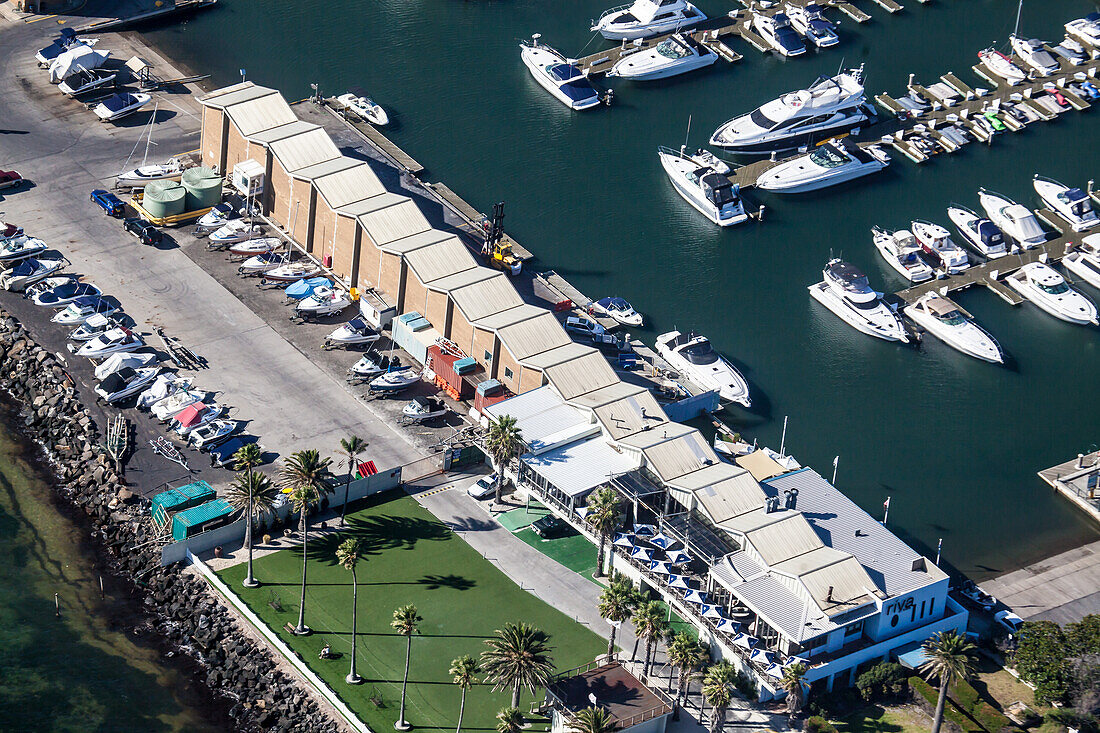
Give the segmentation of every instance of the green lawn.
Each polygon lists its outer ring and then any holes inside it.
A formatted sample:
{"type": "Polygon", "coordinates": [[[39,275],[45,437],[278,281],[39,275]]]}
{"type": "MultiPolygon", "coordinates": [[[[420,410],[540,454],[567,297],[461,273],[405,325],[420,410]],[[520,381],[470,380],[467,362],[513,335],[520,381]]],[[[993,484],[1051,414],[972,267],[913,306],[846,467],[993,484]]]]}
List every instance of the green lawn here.
{"type": "MultiPolygon", "coordinates": [[[[402,494],[391,493],[362,502],[350,516],[347,532],[310,542],[306,619],[315,634],[297,638],[282,628],[297,621],[301,567],[300,547],[274,553],[255,561],[255,576],[265,584],[260,589],[243,589],[244,563],[224,570],[218,575],[376,731],[390,730],[397,719],[406,640],[394,634],[389,625],[395,608],[412,602],[424,619],[413,641],[406,719],[420,730],[454,730],[460,696],[448,673],[451,660],[463,654],[478,655],[485,647],[484,640],[505,623],[524,620],[550,633],[554,660],[560,671],[590,661],[607,646],[596,634],[522,590],[416,502],[402,494]],[[362,540],[365,550],[357,572],[359,581],[357,670],[366,683],[352,687],[343,682],[350,663],[351,574],[336,564],[332,554],[339,542],[351,535],[362,540]],[[326,642],[344,656],[337,660],[318,661],[317,653],[326,642]],[[279,600],[281,612],[271,606],[273,597],[279,600]],[[370,700],[381,698],[381,708],[370,700]]],[[[510,692],[492,693],[489,686],[477,685],[468,694],[463,729],[473,731],[493,731],[495,713],[509,703],[510,692]]]]}
{"type": "Polygon", "coordinates": [[[926,716],[914,709],[907,707],[891,707],[887,708],[877,705],[869,705],[839,720],[832,721],[839,733],[927,733],[931,723],[926,716]]]}
{"type": "Polygon", "coordinates": [[[501,525],[510,531],[515,532],[546,516],[550,513],[549,509],[537,501],[532,500],[529,508],[525,506],[502,513],[497,518],[501,525]]]}
{"type": "Polygon", "coordinates": [[[593,578],[597,563],[597,548],[582,535],[577,533],[568,536],[545,540],[540,537],[529,527],[514,533],[516,537],[567,568],[594,582],[593,578]]]}

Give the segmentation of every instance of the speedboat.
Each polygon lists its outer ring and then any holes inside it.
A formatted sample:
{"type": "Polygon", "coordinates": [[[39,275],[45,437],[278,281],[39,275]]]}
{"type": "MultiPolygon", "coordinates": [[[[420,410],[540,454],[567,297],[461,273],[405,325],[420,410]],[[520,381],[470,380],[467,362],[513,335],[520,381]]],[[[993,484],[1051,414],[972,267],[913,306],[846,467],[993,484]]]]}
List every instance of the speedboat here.
{"type": "Polygon", "coordinates": [[[151,406],[150,411],[157,419],[163,422],[169,421],[176,415],[189,406],[202,401],[206,396],[205,392],[195,390],[183,389],[174,392],[166,398],[155,403],[151,406]]]}
{"type": "Polygon", "coordinates": [[[64,274],[47,277],[32,284],[27,286],[24,290],[24,298],[32,299],[40,293],[45,292],[69,283],[73,283],[78,281],[77,276],[69,274],[64,274]]]}
{"type": "Polygon", "coordinates": [[[1026,39],[1010,34],[1009,40],[1010,46],[1019,60],[1033,69],[1041,77],[1049,76],[1059,71],[1060,65],[1056,58],[1047,50],[1042,40],[1036,38],[1026,39]]]}
{"type": "Polygon", "coordinates": [[[1037,220],[1033,212],[1003,195],[980,188],[979,193],[979,202],[991,220],[1022,249],[1031,249],[1046,242],[1046,234],[1037,220]]]}
{"type": "Polygon", "coordinates": [[[599,33],[609,40],[635,39],[672,32],[685,28],[706,20],[706,16],[696,7],[685,0],[636,0],[632,4],[621,6],[605,11],[598,20],[592,24],[590,31],[599,33]]]}
{"type": "Polygon", "coordinates": [[[642,81],[662,79],[682,74],[714,64],[718,57],[713,51],[697,43],[690,37],[677,33],[662,41],[654,47],[622,56],[607,73],[607,77],[617,77],[634,81],[642,81]]]}
{"type": "Polygon", "coordinates": [[[635,311],[628,301],[622,298],[609,296],[600,299],[592,303],[590,307],[595,313],[601,313],[610,317],[624,326],[639,327],[643,326],[643,318],[641,314],[635,311]]]}
{"type": "Polygon", "coordinates": [[[908,336],[901,320],[881,299],[880,294],[871,289],[866,275],[850,263],[837,259],[831,259],[823,270],[824,280],[809,287],[811,296],[851,326],[866,334],[888,341],[908,342],[908,336]]]}
{"type": "Polygon", "coordinates": [[[98,51],[94,49],[87,43],[78,43],[71,46],[60,54],[49,64],[48,75],[50,83],[57,84],[74,75],[83,71],[102,67],[110,56],[110,51],[98,51]]]}
{"type": "Polygon", "coordinates": [[[1005,278],[1005,283],[1025,298],[1056,318],[1072,323],[1097,325],[1097,310],[1095,304],[1089,299],[1069,286],[1061,275],[1051,267],[1041,262],[1031,262],[1005,278]]]}
{"type": "Polygon", "coordinates": [[[0,242],[5,242],[12,239],[24,236],[25,234],[23,227],[0,220],[0,242]]]}
{"type": "Polygon", "coordinates": [[[991,220],[979,216],[973,211],[966,207],[953,203],[947,210],[948,217],[965,241],[985,257],[992,259],[1003,257],[1008,254],[1003,233],[991,220]]]}
{"type": "Polygon", "coordinates": [[[320,274],[321,268],[311,261],[307,260],[286,263],[265,272],[262,279],[266,282],[276,282],[291,283],[299,280],[316,276],[320,274]]]}
{"type": "Polygon", "coordinates": [[[989,611],[996,607],[998,602],[996,598],[990,594],[986,592],[972,581],[968,580],[959,590],[960,594],[976,604],[984,610],[989,611]]]}
{"type": "Polygon", "coordinates": [[[369,389],[371,393],[386,394],[396,394],[419,382],[421,378],[421,371],[411,365],[403,368],[392,369],[376,377],[369,382],[369,389]]]}
{"type": "Polygon", "coordinates": [[[978,57],[987,69],[996,76],[1001,78],[1011,86],[1022,83],[1026,78],[1026,74],[1005,55],[993,48],[988,48],[978,53],[978,57]]]}
{"type": "Polygon", "coordinates": [[[1064,26],[1066,32],[1075,36],[1095,46],[1100,46],[1100,12],[1091,12],[1083,18],[1077,19],[1067,22],[1064,26]]]}
{"type": "Polygon", "coordinates": [[[757,188],[778,193],[799,193],[812,191],[832,186],[880,171],[889,164],[890,159],[884,150],[875,145],[862,148],[848,139],[842,139],[824,143],[810,153],[790,159],[767,170],[757,180],[757,188]]]}
{"type": "Polygon", "coordinates": [[[372,357],[369,353],[362,357],[348,370],[347,379],[350,383],[357,384],[374,377],[386,371],[388,367],[388,361],[386,357],[372,357]]]}
{"type": "Polygon", "coordinates": [[[521,58],[536,81],[557,99],[573,110],[584,110],[600,104],[599,95],[589,80],[576,65],[567,62],[561,54],[549,46],[539,43],[539,34],[535,34],[530,43],[521,42],[521,58]]]}
{"type": "Polygon", "coordinates": [[[819,49],[829,47],[839,43],[839,37],[836,31],[836,26],[824,16],[823,8],[816,3],[810,2],[803,7],[793,3],[788,3],[785,10],[791,24],[796,31],[804,36],[819,49]]]}
{"type": "Polygon", "coordinates": [[[751,403],[748,384],[743,375],[725,358],[715,351],[707,338],[693,333],[683,334],[678,331],[672,331],[658,336],[655,343],[656,351],[679,373],[703,389],[717,391],[721,399],[740,404],[747,408],[751,403]]]}
{"type": "Polygon", "coordinates": [[[363,119],[377,126],[386,126],[389,122],[388,115],[382,107],[367,96],[357,96],[351,93],[347,93],[337,97],[337,101],[363,119]]]}
{"type": "Polygon", "coordinates": [[[223,202],[216,205],[198,219],[195,224],[193,232],[198,235],[218,230],[222,227],[229,221],[234,219],[239,216],[238,212],[234,209],[233,205],[227,202],[223,202]]]}
{"type": "Polygon", "coordinates": [[[448,407],[441,399],[433,397],[416,397],[405,406],[402,411],[403,418],[409,421],[419,423],[445,415],[448,411],[448,407]]]}
{"type": "Polygon", "coordinates": [[[59,83],[58,88],[65,96],[74,97],[102,88],[113,85],[117,77],[117,71],[101,68],[94,69],[85,69],[69,76],[59,83]]]}
{"type": "Polygon", "coordinates": [[[172,373],[161,373],[157,378],[139,397],[136,406],[140,409],[147,410],[178,391],[187,390],[191,384],[191,380],[187,378],[181,378],[172,373]]]}
{"type": "Polygon", "coordinates": [[[1074,232],[1081,232],[1090,229],[1100,223],[1100,218],[1092,208],[1089,196],[1079,188],[1071,188],[1051,179],[1041,177],[1036,175],[1033,180],[1033,185],[1038,195],[1047,206],[1069,222],[1074,232]]]}
{"type": "Polygon", "coordinates": [[[70,28],[62,28],[59,37],[53,40],[50,45],[39,50],[34,57],[40,67],[46,67],[64,51],[78,44],[91,46],[97,43],[99,39],[79,39],[74,31],[70,28]]]}
{"type": "Polygon", "coordinates": [[[1004,358],[1002,350],[997,342],[991,335],[962,313],[954,303],[934,292],[930,292],[923,295],[912,304],[903,308],[903,313],[928,332],[950,346],[967,355],[986,361],[997,363],[1003,363],[1004,358]]]}
{"type": "Polygon", "coordinates": [[[874,244],[888,264],[900,274],[911,282],[917,283],[932,279],[935,274],[932,268],[919,257],[921,246],[909,230],[888,231],[878,227],[873,227],[872,232],[874,244]]]}
{"type": "MultiPolygon", "coordinates": [[[[95,378],[102,380],[111,374],[126,368],[138,369],[154,365],[159,360],[155,353],[131,353],[116,353],[103,360],[94,370],[95,378]]],[[[174,377],[173,373],[161,373],[162,377],[174,377]]]]}
{"type": "Polygon", "coordinates": [[[220,228],[210,234],[208,248],[219,248],[263,235],[265,230],[262,225],[251,223],[243,219],[234,219],[228,221],[220,228]]]}
{"type": "Polygon", "coordinates": [[[911,225],[914,236],[928,255],[939,262],[940,267],[948,274],[956,274],[970,268],[970,263],[966,251],[953,242],[947,229],[937,224],[921,220],[913,220],[911,225]]]}
{"type": "Polygon", "coordinates": [[[127,398],[145,389],[156,377],[161,367],[154,366],[135,369],[130,367],[126,367],[108,375],[96,386],[95,391],[103,400],[110,404],[127,398]]]}
{"type": "Polygon", "coordinates": [[[76,342],[81,343],[89,341],[115,328],[119,328],[122,324],[113,318],[102,315],[94,315],[81,324],[69,334],[69,339],[76,342]]]}
{"type": "Polygon", "coordinates": [[[254,256],[267,253],[274,251],[283,245],[283,241],[277,237],[266,237],[263,236],[244,240],[230,245],[227,250],[231,258],[236,257],[248,258],[254,256]]]}
{"type": "Polygon", "coordinates": [[[293,300],[301,300],[310,297],[313,293],[319,289],[333,287],[333,281],[326,277],[315,277],[300,280],[291,284],[283,291],[288,301],[293,300]]]}
{"type": "Polygon", "coordinates": [[[81,297],[95,297],[101,295],[101,291],[92,283],[72,281],[46,291],[36,293],[33,298],[35,305],[54,308],[60,308],[81,297]]]}
{"type": "Polygon", "coordinates": [[[144,165],[132,170],[118,174],[116,178],[116,185],[120,187],[141,188],[153,181],[179,181],[183,173],[183,164],[176,158],[172,158],[165,163],[144,165]]]}
{"type": "Polygon", "coordinates": [[[1053,53],[1075,66],[1082,65],[1088,61],[1089,55],[1081,43],[1072,37],[1067,35],[1060,43],[1052,47],[1053,53]]]}
{"type": "Polygon", "coordinates": [[[806,47],[801,37],[793,28],[790,20],[785,13],[780,12],[770,16],[760,13],[754,13],[752,20],[752,26],[774,50],[786,57],[795,57],[806,53],[806,47]]]}
{"type": "Polygon", "coordinates": [[[752,153],[765,153],[796,148],[811,142],[836,135],[855,131],[868,120],[862,67],[830,77],[820,77],[806,89],[789,92],[748,113],[728,121],[716,130],[710,138],[710,144],[739,152],[752,153]]]}
{"type": "Polygon", "coordinates": [[[84,322],[94,315],[109,316],[119,310],[120,306],[115,301],[93,296],[78,298],[71,302],[51,318],[52,322],[64,325],[76,325],[84,322]]]}
{"type": "Polygon", "coordinates": [[[320,287],[314,290],[313,294],[299,301],[295,307],[295,313],[298,318],[307,319],[333,315],[339,313],[352,304],[350,296],[343,291],[329,287],[320,287]]]}
{"type": "Polygon", "coordinates": [[[221,416],[225,409],[222,405],[216,403],[210,404],[202,402],[196,402],[183,409],[172,418],[170,429],[185,438],[189,436],[192,430],[208,424],[221,416]]]}
{"type": "Polygon", "coordinates": [[[67,264],[66,260],[58,258],[27,258],[15,264],[12,268],[4,270],[0,275],[0,287],[7,290],[19,292],[24,290],[29,286],[42,280],[61,269],[67,264]]]}
{"type": "Polygon", "coordinates": [[[238,266],[238,274],[243,277],[260,275],[284,265],[290,261],[290,254],[269,252],[250,257],[238,266]]]}
{"type": "Polygon", "coordinates": [[[107,331],[81,346],[75,353],[79,356],[91,358],[102,358],[115,353],[132,351],[144,347],[145,343],[140,337],[134,334],[128,328],[118,327],[107,331]]]}
{"type": "Polygon", "coordinates": [[[221,419],[213,419],[206,423],[193,428],[188,435],[189,444],[201,451],[207,450],[218,445],[228,439],[239,428],[239,422],[235,420],[221,419]]]}
{"type": "Polygon", "coordinates": [[[668,148],[658,147],[658,154],[661,164],[677,192],[697,210],[719,226],[728,226],[744,222],[748,219],[739,190],[727,177],[708,167],[700,166],[696,161],[684,154],[683,149],[678,153],[668,148]]]}
{"type": "Polygon", "coordinates": [[[134,113],[138,111],[152,100],[151,94],[137,92],[139,93],[122,92],[111,96],[94,107],[92,111],[103,122],[112,122],[134,113]]]}
{"type": "Polygon", "coordinates": [[[3,240],[0,244],[0,264],[13,263],[36,255],[43,252],[48,248],[46,244],[42,239],[20,235],[3,240]]]}
{"type": "Polygon", "coordinates": [[[1076,247],[1069,248],[1061,261],[1063,267],[1095,288],[1100,289],[1100,234],[1087,235],[1076,247]]]}

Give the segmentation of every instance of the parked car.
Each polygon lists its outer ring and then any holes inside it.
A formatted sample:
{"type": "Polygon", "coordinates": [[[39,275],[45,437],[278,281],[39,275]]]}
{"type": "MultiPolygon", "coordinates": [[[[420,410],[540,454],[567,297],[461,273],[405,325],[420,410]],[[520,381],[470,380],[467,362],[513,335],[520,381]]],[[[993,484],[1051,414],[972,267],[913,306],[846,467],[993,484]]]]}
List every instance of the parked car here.
{"type": "Polygon", "coordinates": [[[553,515],[549,514],[531,524],[531,528],[537,535],[544,539],[550,539],[563,536],[569,533],[571,527],[563,520],[553,515]]]}
{"type": "Polygon", "coordinates": [[[114,217],[121,217],[125,211],[125,204],[114,194],[102,189],[96,189],[91,192],[90,200],[104,210],[107,215],[114,217]]]}
{"type": "Polygon", "coordinates": [[[1003,610],[995,614],[994,620],[1010,633],[1014,635],[1019,633],[1024,622],[1022,618],[1011,611],[1007,610],[1003,610]]]}
{"type": "Polygon", "coordinates": [[[22,182],[23,180],[22,176],[16,171],[8,171],[0,170],[0,189],[4,189],[16,186],[22,182]]]}
{"type": "Polygon", "coordinates": [[[152,246],[158,244],[162,241],[163,235],[154,225],[139,218],[128,218],[124,220],[124,227],[126,231],[137,237],[142,244],[152,246]]]}
{"type": "Polygon", "coordinates": [[[467,488],[467,493],[472,497],[479,500],[486,498],[494,493],[496,489],[497,474],[491,474],[486,476],[482,476],[467,488]]]}
{"type": "Polygon", "coordinates": [[[583,316],[568,316],[565,322],[565,329],[570,332],[582,335],[593,337],[602,336],[606,330],[603,326],[591,319],[583,316]]]}

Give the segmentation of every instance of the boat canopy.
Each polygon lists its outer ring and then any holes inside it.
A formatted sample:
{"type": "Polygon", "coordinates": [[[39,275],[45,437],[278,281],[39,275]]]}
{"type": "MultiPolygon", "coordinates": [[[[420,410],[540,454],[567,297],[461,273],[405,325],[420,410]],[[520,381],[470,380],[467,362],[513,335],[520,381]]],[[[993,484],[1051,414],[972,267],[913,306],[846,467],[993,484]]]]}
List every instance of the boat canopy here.
{"type": "Polygon", "coordinates": [[[109,375],[101,382],[100,386],[105,393],[109,394],[113,394],[120,391],[126,387],[137,375],[136,371],[130,367],[125,367],[109,375]]]}
{"type": "Polygon", "coordinates": [[[209,406],[201,402],[196,402],[183,409],[175,418],[181,427],[191,427],[198,423],[209,408],[209,406]]]}
{"type": "Polygon", "coordinates": [[[1017,234],[1019,239],[1030,240],[1034,238],[1045,237],[1045,233],[1030,210],[1019,204],[1012,204],[1003,208],[1001,212],[1006,218],[1014,223],[1020,230],[1017,234]]]}
{"type": "Polygon", "coordinates": [[[713,349],[708,339],[704,337],[697,337],[693,342],[678,351],[689,363],[696,365],[705,365],[714,363],[719,360],[719,356],[713,349]]]}
{"type": "Polygon", "coordinates": [[[977,225],[977,233],[984,246],[990,249],[994,249],[1003,246],[1004,240],[1002,231],[994,224],[988,220],[980,220],[977,225]]]}
{"type": "Polygon", "coordinates": [[[359,318],[355,318],[348,322],[347,326],[349,329],[358,333],[362,333],[368,330],[367,325],[363,319],[359,318]]]}
{"type": "Polygon", "coordinates": [[[31,275],[38,270],[41,265],[37,260],[32,258],[23,261],[17,264],[10,270],[10,274],[15,277],[25,277],[31,275]]]}
{"type": "Polygon", "coordinates": [[[558,87],[568,98],[577,103],[584,102],[598,97],[598,94],[587,79],[582,77],[574,81],[562,84],[558,87]]]}
{"type": "Polygon", "coordinates": [[[317,289],[323,287],[330,288],[334,285],[331,280],[325,277],[315,277],[313,278],[307,278],[296,281],[286,288],[285,292],[288,298],[299,299],[303,299],[314,294],[317,289]]]}
{"type": "Polygon", "coordinates": [[[870,290],[868,278],[860,269],[848,262],[842,261],[837,261],[827,265],[827,271],[831,278],[840,284],[847,290],[853,292],[866,292],[870,290]]]}
{"type": "Polygon", "coordinates": [[[705,175],[699,180],[708,199],[717,206],[721,207],[736,200],[736,192],[730,180],[725,176],[712,172],[705,175]]]}
{"type": "Polygon", "coordinates": [[[111,112],[119,112],[136,103],[137,99],[130,93],[122,93],[113,95],[102,102],[102,105],[111,112]]]}
{"type": "Polygon", "coordinates": [[[610,311],[626,311],[631,309],[630,304],[624,299],[620,297],[610,297],[604,297],[597,301],[597,304],[610,311]]]}

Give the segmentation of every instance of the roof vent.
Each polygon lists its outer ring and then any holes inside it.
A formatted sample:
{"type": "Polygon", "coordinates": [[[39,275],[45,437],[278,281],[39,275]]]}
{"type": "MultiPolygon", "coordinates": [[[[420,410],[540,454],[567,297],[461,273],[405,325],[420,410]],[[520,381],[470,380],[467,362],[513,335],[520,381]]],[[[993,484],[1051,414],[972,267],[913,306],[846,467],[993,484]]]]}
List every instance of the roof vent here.
{"type": "Polygon", "coordinates": [[[927,569],[925,560],[926,559],[922,556],[913,560],[912,567],[912,572],[925,572],[927,569]]]}
{"type": "Polygon", "coordinates": [[[834,602],[833,596],[834,586],[829,585],[827,590],[826,601],[831,603],[834,602]]]}
{"type": "Polygon", "coordinates": [[[856,529],[855,532],[855,536],[858,537],[862,537],[867,536],[867,532],[866,534],[862,529],[856,529]]]}

